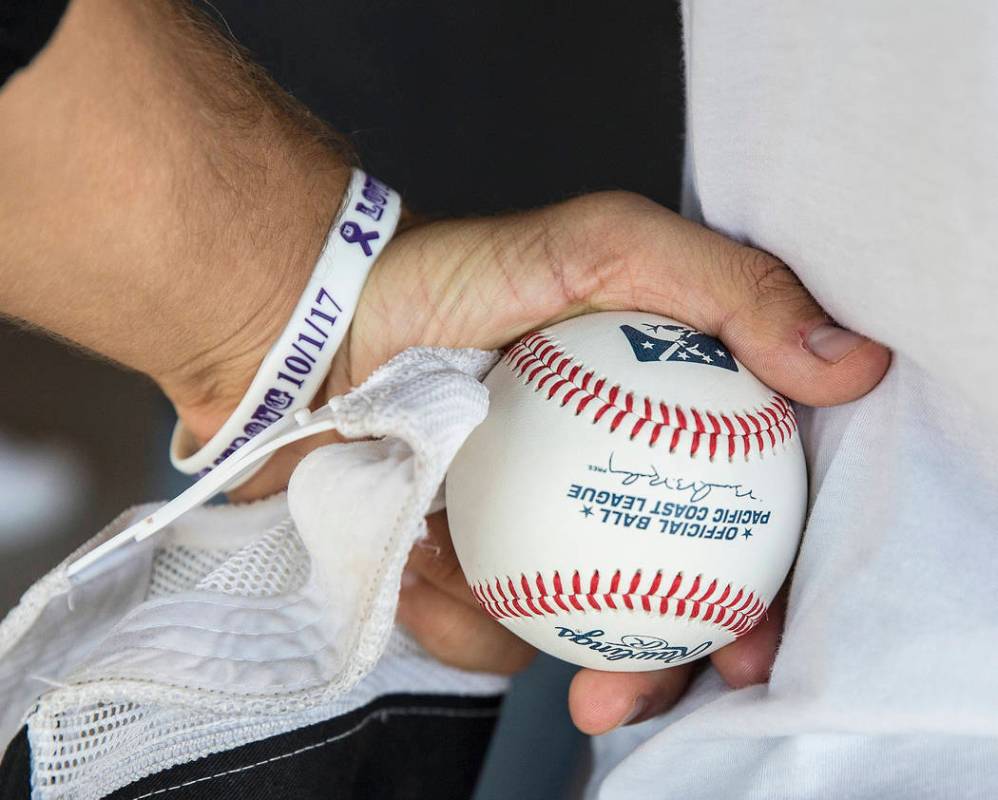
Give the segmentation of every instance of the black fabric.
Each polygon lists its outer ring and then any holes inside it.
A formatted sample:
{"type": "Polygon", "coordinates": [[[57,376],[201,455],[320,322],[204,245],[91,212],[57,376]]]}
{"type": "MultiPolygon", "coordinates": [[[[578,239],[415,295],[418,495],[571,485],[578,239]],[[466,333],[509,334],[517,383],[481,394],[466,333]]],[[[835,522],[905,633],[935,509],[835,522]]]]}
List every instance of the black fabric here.
{"type": "Polygon", "coordinates": [[[0,800],[30,800],[30,749],[27,737],[27,729],[23,727],[8,746],[0,763],[0,800]]]}
{"type": "Polygon", "coordinates": [[[47,42],[64,13],[68,0],[1,0],[0,5],[0,87],[17,70],[28,64],[47,42]]]}
{"type": "MultiPolygon", "coordinates": [[[[325,797],[347,800],[399,800],[431,798],[438,800],[466,800],[471,796],[499,712],[502,696],[474,697],[399,694],[387,695],[345,715],[175,767],[137,781],[111,794],[108,800],[133,800],[153,792],[163,800],[213,800],[232,797],[241,800],[318,800],[325,797]]],[[[22,729],[9,745],[0,764],[0,800],[30,800],[30,752],[26,729],[22,729]]]]}
{"type": "Polygon", "coordinates": [[[584,192],[610,188],[637,191],[675,210],[678,204],[683,146],[679,3],[645,0],[609,4],[602,0],[548,3],[525,0],[483,3],[446,0],[365,0],[298,0],[291,6],[269,0],[200,0],[205,12],[236,37],[283,86],[353,142],[366,169],[400,191],[411,209],[430,214],[465,215],[539,206],[584,192]]]}
{"type": "Polygon", "coordinates": [[[316,800],[330,798],[357,800],[466,800],[470,797],[498,714],[501,696],[473,697],[398,694],[385,696],[346,715],[175,767],[137,781],[109,795],[107,800],[132,800],[152,794],[158,800],[218,800],[225,797],[241,800],[316,800]]]}

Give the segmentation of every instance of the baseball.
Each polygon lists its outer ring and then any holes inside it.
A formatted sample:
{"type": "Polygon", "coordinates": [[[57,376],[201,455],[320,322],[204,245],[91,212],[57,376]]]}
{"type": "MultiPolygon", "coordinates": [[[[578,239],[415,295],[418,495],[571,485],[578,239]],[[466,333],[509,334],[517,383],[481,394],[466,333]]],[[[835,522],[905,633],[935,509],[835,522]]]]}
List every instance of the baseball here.
{"type": "Polygon", "coordinates": [[[540,650],[580,666],[613,671],[646,671],[687,663],[734,641],[762,620],[794,560],[806,511],[806,471],[794,413],[788,402],[748,372],[719,340],[666,317],[640,312],[606,312],[576,318],[530,334],[513,346],[486,378],[491,403],[487,419],[471,434],[454,461],[445,482],[448,513],[455,549],[473,593],[486,613],[540,650]]]}

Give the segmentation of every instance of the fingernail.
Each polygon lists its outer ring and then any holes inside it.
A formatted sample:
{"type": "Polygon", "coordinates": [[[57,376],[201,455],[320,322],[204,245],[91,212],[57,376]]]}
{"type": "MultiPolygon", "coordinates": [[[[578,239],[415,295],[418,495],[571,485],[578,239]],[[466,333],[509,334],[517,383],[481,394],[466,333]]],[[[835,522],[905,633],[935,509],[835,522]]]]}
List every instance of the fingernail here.
{"type": "Polygon", "coordinates": [[[806,349],[820,358],[831,363],[837,363],[868,340],[863,336],[830,323],[825,323],[813,329],[804,339],[803,343],[806,349]]]}
{"type": "Polygon", "coordinates": [[[400,588],[403,590],[411,588],[419,582],[419,576],[407,569],[402,571],[400,582],[400,588]]]}
{"type": "Polygon", "coordinates": [[[639,718],[647,709],[649,704],[648,699],[642,695],[636,697],[632,707],[628,713],[620,722],[617,727],[622,727],[637,722],[639,718]]]}

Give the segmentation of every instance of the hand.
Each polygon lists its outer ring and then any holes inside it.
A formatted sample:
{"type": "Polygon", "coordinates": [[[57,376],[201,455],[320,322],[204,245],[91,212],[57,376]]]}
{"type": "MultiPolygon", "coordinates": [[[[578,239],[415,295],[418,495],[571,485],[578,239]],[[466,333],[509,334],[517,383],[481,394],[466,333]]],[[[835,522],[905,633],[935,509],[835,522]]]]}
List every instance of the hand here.
{"type": "MultiPolygon", "coordinates": [[[[188,8],[166,0],[137,4],[124,0],[76,1],[46,49],[0,93],[0,310],[151,376],[173,400],[189,431],[207,441],[237,404],[270,344],[284,325],[310,274],[345,182],[349,160],[333,136],[188,8]]],[[[637,309],[665,313],[720,337],[757,376],[791,398],[814,405],[844,402],[867,392],[884,373],[890,356],[882,347],[834,327],[788,269],[770,255],[733,243],[632,194],[612,193],[583,197],[542,210],[499,218],[417,225],[396,236],[376,265],[326,387],[329,394],[342,393],[400,350],[414,343],[499,348],[529,330],[590,310],[637,309]]],[[[530,658],[527,646],[476,610],[460,576],[442,517],[436,517],[428,544],[414,550],[399,616],[432,653],[455,662],[454,631],[478,643],[460,666],[511,671],[530,658]]],[[[641,715],[656,713],[679,695],[689,670],[682,668],[638,675],[578,673],[569,704],[581,729],[596,733],[616,725],[646,699],[641,715]]],[[[776,608],[762,627],[712,657],[734,686],[766,679],[781,621],[776,608]]],[[[282,488],[298,459],[321,442],[313,439],[279,453],[238,496],[260,496],[282,488]]]]}
{"type": "MultiPolygon", "coordinates": [[[[534,212],[493,219],[441,222],[415,227],[398,236],[383,253],[366,287],[348,339],[334,365],[327,391],[337,394],[362,381],[375,367],[411,344],[498,348],[528,331],[574,315],[598,310],[637,309],[667,314],[723,339],[741,361],[772,388],[808,405],[836,404],[860,397],[878,382],[889,364],[889,354],[882,346],[834,326],[787,267],[768,254],[735,243],[633,194],[607,193],[584,197],[534,212]]],[[[443,515],[429,518],[429,539],[413,548],[398,608],[400,620],[437,658],[464,668],[511,672],[526,665],[533,650],[481,612],[466,585],[451,544],[443,515]]],[[[626,721],[640,721],[667,709],[685,689],[692,668],[683,666],[656,672],[627,674],[580,670],[572,684],[568,701],[574,721],[585,733],[602,733],[626,721]]],[[[729,685],[737,687],[767,680],[783,625],[783,595],[771,607],[767,619],[750,633],[710,657],[729,685]]]]}

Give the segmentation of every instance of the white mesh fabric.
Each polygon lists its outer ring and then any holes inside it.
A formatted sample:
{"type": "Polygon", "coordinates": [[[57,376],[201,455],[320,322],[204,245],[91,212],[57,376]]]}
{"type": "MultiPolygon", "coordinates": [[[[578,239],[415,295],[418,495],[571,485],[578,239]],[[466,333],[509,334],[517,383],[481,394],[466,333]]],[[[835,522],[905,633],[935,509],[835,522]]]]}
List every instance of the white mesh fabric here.
{"type": "MultiPolygon", "coordinates": [[[[435,665],[406,637],[391,638],[400,571],[456,448],[485,414],[487,398],[477,379],[495,359],[484,352],[423,349],[401,354],[356,391],[329,404],[337,428],[347,436],[385,438],[323,448],[306,457],[293,477],[288,496],[244,506],[198,508],[177,521],[159,537],[121,549],[70,583],[63,564],[25,597],[26,606],[0,625],[0,696],[7,710],[0,733],[9,738],[18,715],[34,706],[27,718],[34,770],[34,797],[95,799],[154,771],[342,713],[386,691],[494,691],[501,683],[487,676],[470,676],[435,665]],[[392,640],[386,660],[375,667],[392,640]]],[[[89,547],[123,528],[141,509],[100,535],[89,547]]]]}
{"type": "Polygon", "coordinates": [[[142,722],[143,710],[136,703],[99,703],[54,715],[47,730],[33,738],[33,782],[35,786],[47,790],[75,784],[88,764],[102,759],[127,744],[128,735],[142,722]]]}
{"type": "Polygon", "coordinates": [[[216,568],[197,582],[196,588],[201,591],[214,592],[252,597],[268,597],[289,594],[300,589],[308,577],[310,566],[309,554],[291,522],[287,521],[218,564],[216,568]]]}
{"type": "Polygon", "coordinates": [[[164,546],[157,547],[153,556],[152,569],[148,594],[149,599],[192,589],[210,573],[227,559],[228,552],[196,548],[186,545],[176,545],[168,543],[164,546]]]}

